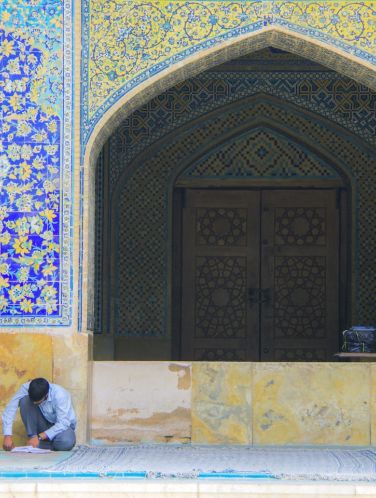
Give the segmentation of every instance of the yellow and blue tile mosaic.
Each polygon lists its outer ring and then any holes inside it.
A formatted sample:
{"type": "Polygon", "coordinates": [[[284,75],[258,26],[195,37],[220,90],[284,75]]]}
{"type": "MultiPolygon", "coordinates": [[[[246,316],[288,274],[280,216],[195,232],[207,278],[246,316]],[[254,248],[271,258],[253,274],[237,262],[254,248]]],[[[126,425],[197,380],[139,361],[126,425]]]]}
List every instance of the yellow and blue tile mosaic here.
{"type": "Polygon", "coordinates": [[[358,2],[346,1],[247,1],[237,2],[217,0],[213,1],[202,0],[194,2],[177,0],[158,0],[150,2],[143,2],[132,0],[83,0],[82,8],[84,21],[83,36],[84,58],[82,69],[82,96],[84,104],[84,112],[82,126],[82,140],[85,145],[95,125],[104,113],[127,92],[152,76],[199,51],[217,45],[221,42],[235,39],[241,35],[261,31],[266,27],[277,26],[321,42],[329,47],[338,48],[376,66],[376,19],[375,1],[358,2]]]}
{"type": "Polygon", "coordinates": [[[45,324],[64,325],[70,322],[70,248],[69,231],[70,227],[71,169],[70,137],[63,133],[64,128],[69,129],[71,115],[70,80],[71,66],[70,37],[64,35],[64,22],[70,29],[71,17],[70,1],[43,0],[3,1],[1,5],[0,50],[0,289],[0,321],[2,325],[41,325],[45,324]]]}

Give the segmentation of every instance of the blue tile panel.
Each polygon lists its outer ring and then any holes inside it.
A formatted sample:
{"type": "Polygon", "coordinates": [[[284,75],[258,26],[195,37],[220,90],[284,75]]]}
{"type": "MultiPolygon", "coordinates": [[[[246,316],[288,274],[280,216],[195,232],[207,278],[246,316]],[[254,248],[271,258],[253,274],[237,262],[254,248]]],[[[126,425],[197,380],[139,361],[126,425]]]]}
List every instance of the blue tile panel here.
{"type": "Polygon", "coordinates": [[[70,24],[70,3],[54,0],[31,1],[4,1],[1,8],[2,26],[0,30],[0,270],[0,325],[67,325],[70,321],[70,251],[71,171],[70,136],[63,137],[63,131],[72,112],[64,112],[64,97],[68,98],[65,107],[70,105],[70,84],[66,85],[71,67],[64,58],[64,16],[70,24]]]}

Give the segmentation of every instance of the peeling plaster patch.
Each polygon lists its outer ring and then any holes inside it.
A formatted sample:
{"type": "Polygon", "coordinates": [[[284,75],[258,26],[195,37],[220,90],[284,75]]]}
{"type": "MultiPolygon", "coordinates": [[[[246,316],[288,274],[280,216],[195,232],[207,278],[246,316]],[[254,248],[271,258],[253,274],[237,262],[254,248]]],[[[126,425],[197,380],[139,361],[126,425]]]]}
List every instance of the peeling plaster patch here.
{"type": "Polygon", "coordinates": [[[145,426],[152,426],[165,425],[166,421],[175,419],[179,422],[185,418],[190,419],[190,410],[179,407],[174,410],[175,411],[169,412],[159,412],[153,413],[153,415],[147,418],[134,418],[127,421],[128,425],[145,426]]]}
{"type": "Polygon", "coordinates": [[[109,407],[107,410],[107,412],[109,419],[120,420],[118,419],[123,418],[129,415],[137,415],[140,411],[136,408],[131,408],[127,409],[123,408],[113,409],[109,407]]]}
{"type": "Polygon", "coordinates": [[[148,441],[159,442],[186,442],[191,440],[191,429],[190,410],[179,407],[171,412],[156,412],[146,418],[140,417],[120,420],[114,412],[112,417],[108,417],[105,424],[103,419],[93,419],[92,424],[92,432],[93,440],[112,443],[121,441],[124,442],[144,442],[148,441]]]}
{"type": "Polygon", "coordinates": [[[181,390],[187,390],[191,388],[191,366],[189,365],[177,364],[170,364],[168,369],[172,372],[177,372],[178,376],[178,389],[181,390]]]}
{"type": "Polygon", "coordinates": [[[191,438],[191,365],[165,362],[93,362],[93,398],[92,421],[92,437],[110,442],[122,441],[165,442],[169,441],[180,442],[185,441],[191,438]],[[111,383],[112,389],[107,388],[111,383]]]}

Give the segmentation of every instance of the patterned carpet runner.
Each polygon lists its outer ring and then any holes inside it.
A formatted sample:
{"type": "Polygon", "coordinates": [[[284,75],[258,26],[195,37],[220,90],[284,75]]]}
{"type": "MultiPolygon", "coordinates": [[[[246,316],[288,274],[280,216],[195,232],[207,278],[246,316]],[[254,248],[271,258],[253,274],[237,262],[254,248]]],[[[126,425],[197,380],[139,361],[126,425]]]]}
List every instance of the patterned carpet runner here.
{"type": "Polygon", "coordinates": [[[376,481],[376,451],[372,448],[316,448],[274,447],[222,446],[180,445],[127,445],[123,446],[98,447],[80,446],[66,459],[48,468],[48,472],[63,472],[67,473],[92,472],[103,474],[121,472],[146,472],[147,477],[179,477],[184,478],[207,477],[224,474],[236,477],[249,477],[253,474],[294,480],[306,479],[311,480],[376,481]]]}

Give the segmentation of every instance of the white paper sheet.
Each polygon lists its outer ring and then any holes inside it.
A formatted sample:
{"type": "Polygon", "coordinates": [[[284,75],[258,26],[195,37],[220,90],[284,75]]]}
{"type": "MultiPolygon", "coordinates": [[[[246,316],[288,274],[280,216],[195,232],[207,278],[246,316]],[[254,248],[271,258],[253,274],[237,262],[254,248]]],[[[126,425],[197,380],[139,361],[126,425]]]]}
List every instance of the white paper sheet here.
{"type": "Polygon", "coordinates": [[[48,453],[52,451],[48,449],[36,448],[35,448],[31,446],[19,446],[12,449],[11,452],[33,453],[48,453]]]}

